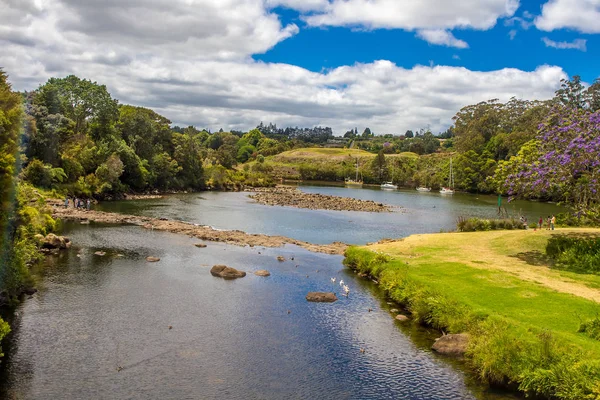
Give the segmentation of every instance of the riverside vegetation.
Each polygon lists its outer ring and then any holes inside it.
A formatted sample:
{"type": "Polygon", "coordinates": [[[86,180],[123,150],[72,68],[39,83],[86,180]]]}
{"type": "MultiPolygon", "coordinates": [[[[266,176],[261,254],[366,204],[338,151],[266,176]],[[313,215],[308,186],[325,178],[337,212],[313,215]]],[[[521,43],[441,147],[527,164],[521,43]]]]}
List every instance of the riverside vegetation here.
{"type": "MultiPolygon", "coordinates": [[[[521,230],[421,235],[411,236],[403,240],[347,249],[345,261],[347,266],[377,279],[390,298],[404,305],[414,320],[449,333],[468,333],[470,338],[465,359],[483,380],[497,384],[513,386],[525,393],[560,399],[600,399],[600,342],[598,310],[600,279],[596,276],[584,275],[553,269],[532,261],[532,256],[543,253],[549,240],[553,240],[552,231],[527,231],[521,230]]],[[[560,232],[580,234],[600,232],[580,229],[560,232]]]]}

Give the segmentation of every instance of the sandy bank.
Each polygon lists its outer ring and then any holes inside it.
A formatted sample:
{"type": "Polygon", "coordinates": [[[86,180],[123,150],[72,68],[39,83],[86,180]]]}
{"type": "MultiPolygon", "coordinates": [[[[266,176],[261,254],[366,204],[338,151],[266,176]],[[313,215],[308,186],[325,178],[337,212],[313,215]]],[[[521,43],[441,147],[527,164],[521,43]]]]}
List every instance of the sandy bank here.
{"type": "Polygon", "coordinates": [[[287,206],[299,208],[343,211],[384,212],[392,212],[391,206],[369,200],[362,200],[351,198],[302,192],[296,188],[287,186],[279,186],[275,188],[264,188],[249,197],[261,204],[275,206],[287,206]]]}
{"type": "Polygon", "coordinates": [[[174,220],[165,220],[154,218],[96,211],[85,211],[72,208],[64,208],[61,201],[50,201],[54,217],[64,220],[85,221],[113,224],[127,224],[136,225],[146,229],[164,231],[179,234],[183,234],[203,240],[221,242],[242,246],[248,245],[253,246],[278,247],[288,244],[298,245],[310,251],[329,254],[343,254],[348,246],[344,243],[336,242],[326,245],[318,245],[281,236],[272,236],[260,234],[250,234],[237,230],[216,230],[210,227],[174,220]]]}

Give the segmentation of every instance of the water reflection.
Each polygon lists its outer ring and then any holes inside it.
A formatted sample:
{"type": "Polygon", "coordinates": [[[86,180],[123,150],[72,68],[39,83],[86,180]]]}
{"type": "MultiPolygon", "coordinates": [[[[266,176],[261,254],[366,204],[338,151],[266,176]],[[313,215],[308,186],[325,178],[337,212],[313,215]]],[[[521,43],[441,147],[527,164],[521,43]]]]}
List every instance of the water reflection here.
{"type": "MultiPolygon", "coordinates": [[[[237,229],[252,233],[260,233],[285,236],[314,243],[330,243],[336,241],[358,244],[377,241],[383,238],[398,238],[417,233],[428,233],[454,230],[458,216],[497,217],[497,198],[493,196],[460,194],[442,196],[438,193],[422,193],[412,190],[387,191],[367,189],[353,189],[341,187],[311,186],[300,186],[303,191],[372,200],[401,207],[397,213],[376,213],[312,210],[260,205],[248,198],[248,193],[206,192],[208,193],[173,195],[160,199],[106,203],[99,205],[103,210],[156,217],[163,217],[207,225],[222,229],[237,229]]],[[[558,213],[562,209],[552,204],[521,201],[505,204],[510,213],[516,214],[522,211],[531,222],[543,215],[558,213]]]]}
{"type": "Polygon", "coordinates": [[[373,398],[447,399],[498,398],[478,386],[466,386],[462,372],[443,359],[432,355],[428,349],[430,344],[416,345],[392,322],[389,307],[373,285],[357,278],[341,266],[341,257],[310,253],[293,246],[278,249],[239,247],[210,243],[202,250],[192,245],[197,241],[184,236],[145,231],[133,226],[109,227],[71,226],[70,235],[76,245],[66,253],[51,260],[41,272],[40,292],[18,308],[20,315],[3,368],[0,397],[29,399],[150,398],[172,399],[195,398],[260,399],[304,398],[366,399],[373,398]],[[308,304],[304,297],[308,291],[340,291],[329,279],[333,276],[344,279],[351,287],[350,296],[332,304],[308,304]],[[209,267],[219,262],[250,272],[266,268],[273,274],[267,278],[250,275],[240,280],[226,281],[210,276],[209,267]],[[161,262],[149,263],[144,260],[149,255],[160,256],[161,262]],[[98,249],[108,252],[104,257],[93,255],[98,249]],[[277,262],[277,255],[283,255],[288,261],[277,262]]]}

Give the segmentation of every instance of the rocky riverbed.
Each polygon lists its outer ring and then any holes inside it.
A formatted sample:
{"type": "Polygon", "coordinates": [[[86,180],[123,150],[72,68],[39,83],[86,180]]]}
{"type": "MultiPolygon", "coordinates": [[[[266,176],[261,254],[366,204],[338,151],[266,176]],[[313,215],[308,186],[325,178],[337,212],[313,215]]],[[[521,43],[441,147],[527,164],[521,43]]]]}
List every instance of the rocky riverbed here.
{"type": "Polygon", "coordinates": [[[243,246],[247,245],[251,246],[280,247],[286,244],[293,244],[304,248],[310,251],[329,254],[343,254],[348,245],[340,242],[336,242],[326,245],[318,245],[282,236],[272,236],[261,234],[250,234],[237,230],[216,230],[209,226],[199,225],[181,221],[121,214],[98,211],[87,211],[70,207],[65,208],[60,200],[48,201],[52,208],[54,217],[66,220],[80,221],[82,223],[94,222],[99,223],[136,225],[149,230],[156,230],[187,235],[201,240],[223,242],[243,246]]]}
{"type": "Polygon", "coordinates": [[[279,186],[275,188],[263,188],[249,197],[261,204],[273,206],[287,206],[299,208],[344,211],[385,212],[393,212],[392,206],[391,206],[369,200],[365,200],[312,193],[306,193],[293,187],[283,186],[279,186]]]}

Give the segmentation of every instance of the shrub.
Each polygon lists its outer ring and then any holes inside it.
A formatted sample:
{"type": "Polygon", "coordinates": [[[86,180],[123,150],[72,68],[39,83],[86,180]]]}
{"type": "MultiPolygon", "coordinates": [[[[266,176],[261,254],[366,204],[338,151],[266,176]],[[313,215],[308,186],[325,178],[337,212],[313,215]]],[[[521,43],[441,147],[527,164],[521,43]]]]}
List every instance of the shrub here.
{"type": "Polygon", "coordinates": [[[600,274],[600,236],[586,235],[553,235],[549,240],[546,247],[546,254],[554,260],[556,268],[581,273],[587,273],[600,274]]]}
{"type": "Polygon", "coordinates": [[[582,323],[579,328],[577,332],[584,333],[589,337],[596,340],[600,340],[600,316],[582,323]]]}
{"type": "Polygon", "coordinates": [[[460,216],[457,220],[457,228],[459,232],[473,232],[478,231],[501,230],[526,229],[524,223],[514,218],[508,219],[493,219],[467,218],[460,216]]]}

